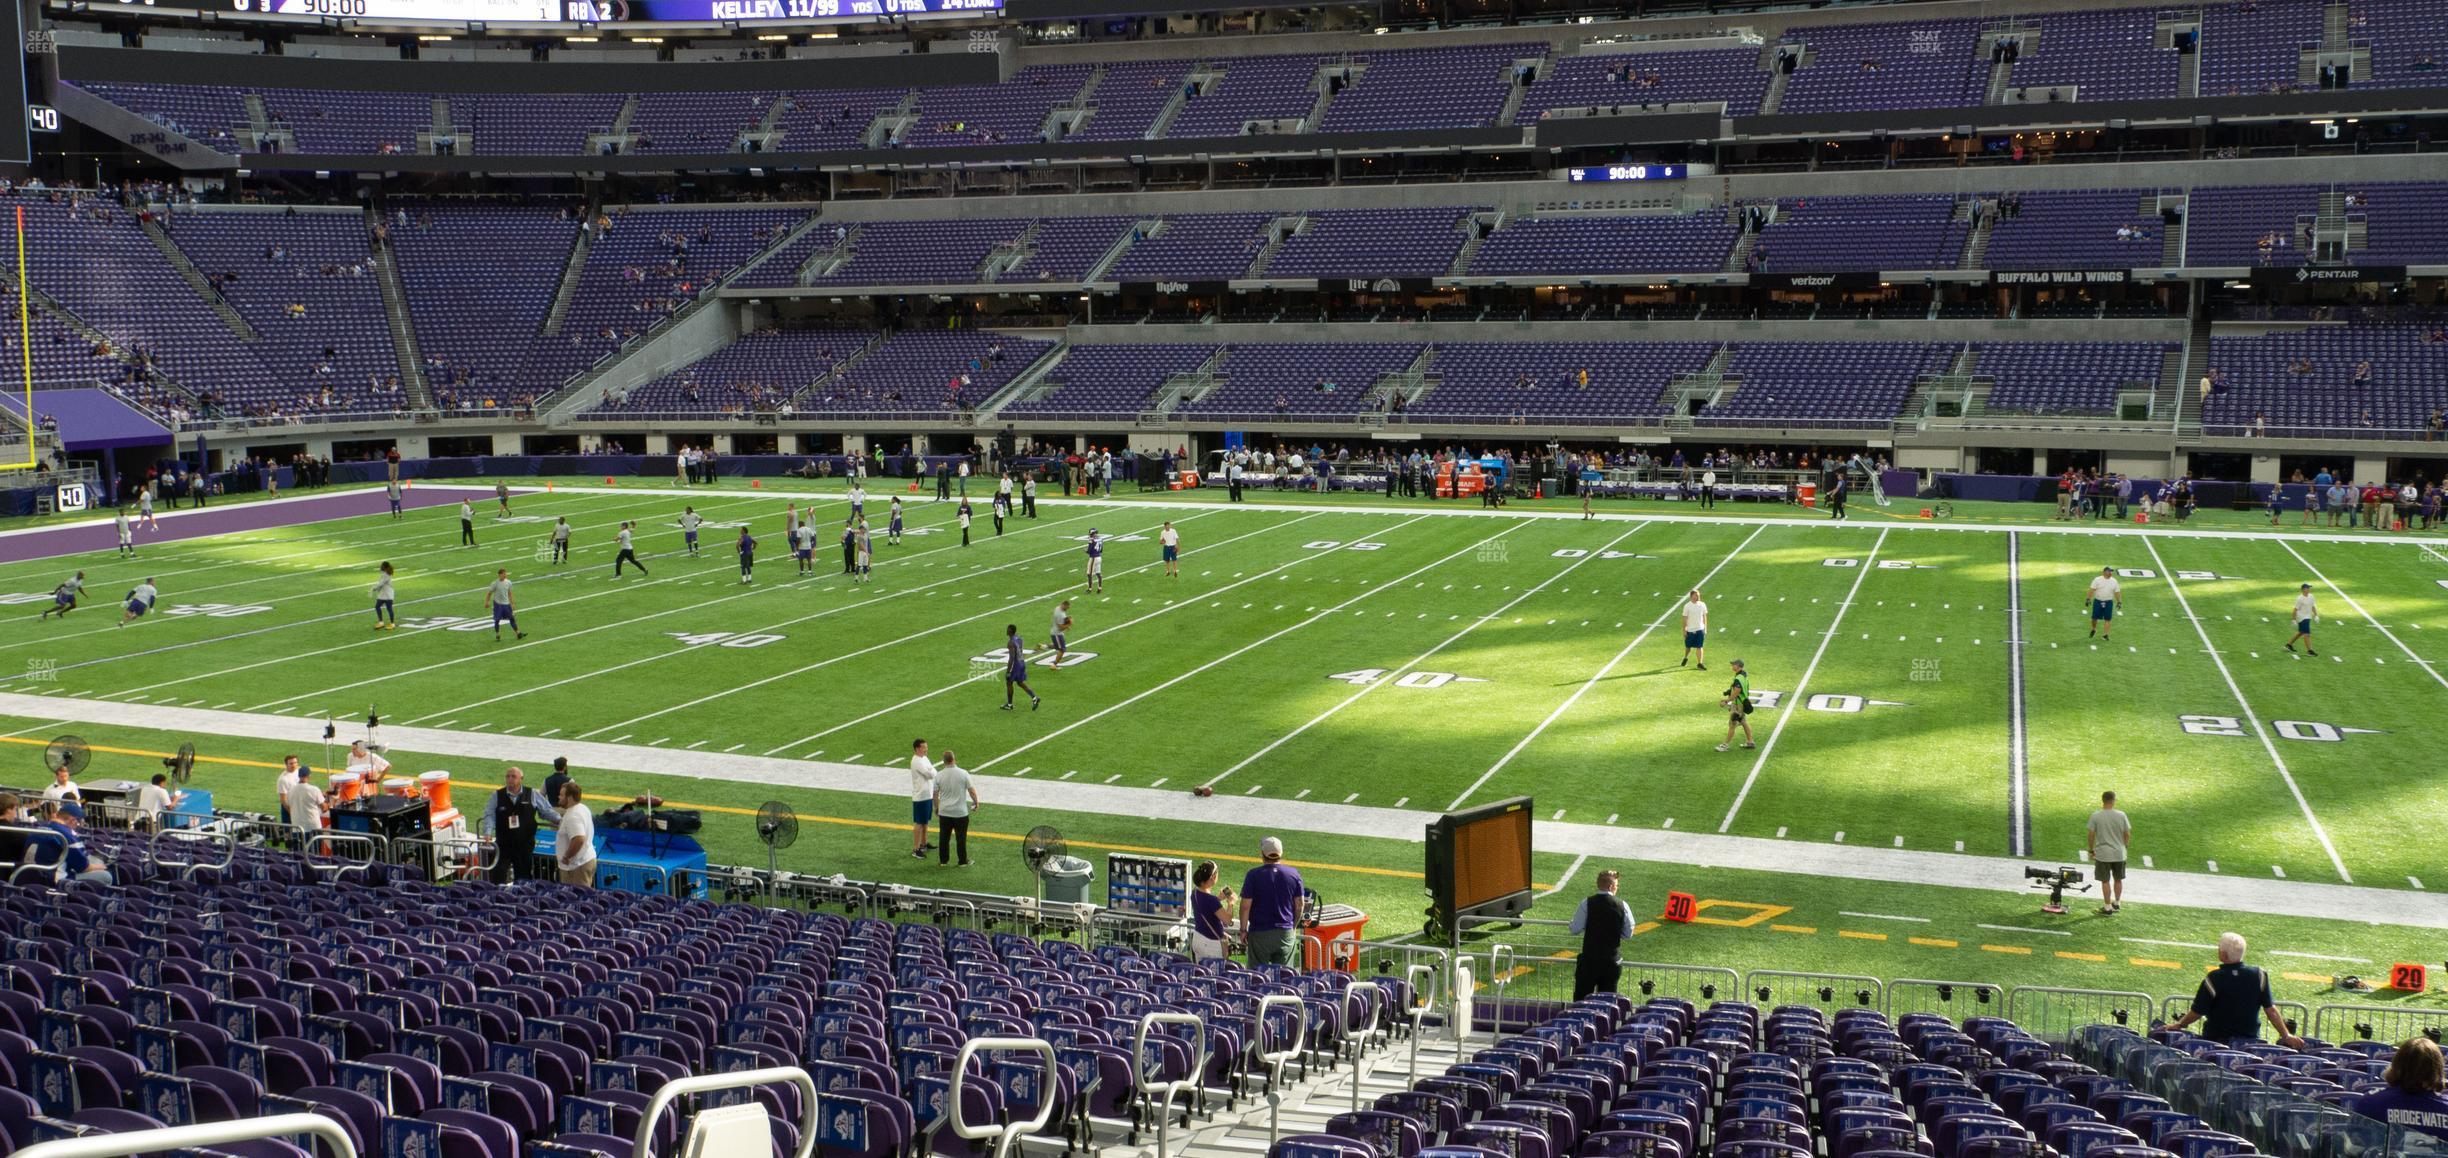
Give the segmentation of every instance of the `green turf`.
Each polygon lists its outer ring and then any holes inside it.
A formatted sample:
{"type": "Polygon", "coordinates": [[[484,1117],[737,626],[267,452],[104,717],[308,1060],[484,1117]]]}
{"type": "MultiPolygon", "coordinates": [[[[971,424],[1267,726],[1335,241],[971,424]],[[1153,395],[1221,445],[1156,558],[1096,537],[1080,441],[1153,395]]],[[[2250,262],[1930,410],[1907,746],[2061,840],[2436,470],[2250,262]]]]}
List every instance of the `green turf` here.
{"type": "MultiPolygon", "coordinates": [[[[478,518],[479,547],[462,548],[448,508],[145,545],[134,561],[97,556],[0,565],[0,598],[41,599],[67,570],[83,566],[98,602],[64,621],[26,622],[0,638],[0,691],[293,716],[307,742],[326,714],[421,727],[840,762],[886,770],[922,734],[984,774],[1177,791],[1210,782],[1220,797],[1436,810],[1520,794],[1576,823],[2074,863],[2099,790],[2120,792],[2153,867],[2252,878],[2429,890],[2448,878],[2413,827],[2448,810],[2430,719],[2448,699],[2429,639],[2448,628],[2448,562],[2423,543],[2291,542],[2254,534],[2259,516],[2204,513],[2227,537],[2092,535],[2047,520],[2047,507],[1958,504],[1959,535],[1867,512],[1841,527],[1788,508],[1725,504],[1718,514],[1780,516],[1767,524],[1697,520],[1681,504],[1599,503],[1622,520],[1451,518],[1469,505],[1254,494],[1273,510],[1228,506],[1215,491],[1158,495],[1122,508],[1048,501],[994,536],[980,492],[973,546],[959,547],[949,508],[917,495],[903,546],[878,545],[874,583],[854,586],[838,574],[841,482],[659,494],[559,490],[519,497],[516,523],[478,518]],[[1074,595],[1073,662],[1030,670],[1045,707],[1004,714],[992,651],[1009,623],[1040,644],[1054,600],[1074,595]],[[2010,607],[2023,607],[2028,821],[2014,810],[2010,607]],[[1727,661],[1752,669],[1757,750],[1718,753],[1727,661]],[[2085,636],[2084,586],[2102,565],[2125,569],[2126,606],[2107,645],[2085,636]],[[780,546],[785,504],[821,500],[816,575],[802,580],[780,546]],[[1677,601],[1697,583],[1713,606],[1708,673],[1682,667],[1677,601]],[[2319,659],[2285,655],[2288,610],[2299,582],[2314,582],[2325,616],[2319,659]],[[512,569],[528,640],[493,639],[480,594],[496,566],[512,569]],[[367,588],[381,559],[397,564],[402,631],[371,632],[367,588]],[[1092,525],[1112,536],[1107,594],[1079,595],[1080,536],[1092,525]],[[146,574],[161,577],[162,611],[121,630],[110,598],[146,574]],[[635,519],[650,575],[611,575],[612,532],[635,519]],[[763,540],[754,584],[742,585],[729,547],[741,519],[763,540]],[[701,558],[682,555],[672,521],[687,502],[709,517],[701,558]],[[1161,576],[1153,533],[1171,518],[1184,536],[1182,578],[1161,576]],[[538,550],[551,517],[577,528],[572,563],[551,566],[538,550]]],[[[2035,921],[2031,896],[1720,869],[1636,869],[1641,888],[1792,909],[1759,925],[1655,929],[1637,956],[1894,975],[1941,973],[2160,990],[2202,959],[2118,938],[2205,943],[2226,926],[2325,956],[2419,960],[2428,936],[2404,929],[2136,907],[2112,922],[2069,918],[2074,939],[1979,930],[2035,921]],[[1843,918],[1845,911],[1930,917],[1929,927],[1843,918]]],[[[1382,915],[1395,933],[1416,928],[1419,848],[1406,842],[1323,836],[1299,842],[1331,894],[1382,915]]],[[[916,880],[888,797],[792,791],[798,810],[882,827],[820,826],[796,854],[812,869],[916,880]]],[[[1090,843],[1247,855],[1257,830],[1085,812],[1006,817],[990,806],[979,825],[1006,837],[1047,821],[1090,843]]],[[[677,801],[753,810],[771,788],[694,779],[652,786],[677,801]]],[[[137,724],[76,726],[97,742],[158,751],[176,741],[137,724]]],[[[1024,891],[1008,845],[961,887],[1024,891]]],[[[714,859],[762,863],[743,826],[716,827],[714,859]]],[[[201,737],[207,753],[270,761],[278,745],[201,737]]],[[[627,793],[649,779],[603,773],[594,788],[627,793]]],[[[37,740],[58,727],[29,717],[0,724],[37,740]]],[[[1570,856],[1542,854],[1545,880],[1567,872],[1570,856]]],[[[1513,508],[1578,510],[1571,499],[1513,508]]]]}

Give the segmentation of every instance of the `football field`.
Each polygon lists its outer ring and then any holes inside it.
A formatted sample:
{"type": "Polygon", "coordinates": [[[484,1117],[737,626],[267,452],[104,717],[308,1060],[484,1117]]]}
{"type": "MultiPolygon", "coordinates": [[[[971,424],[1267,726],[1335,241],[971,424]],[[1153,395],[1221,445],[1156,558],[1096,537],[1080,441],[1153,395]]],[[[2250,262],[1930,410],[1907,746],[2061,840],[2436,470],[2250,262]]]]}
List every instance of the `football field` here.
{"type": "MultiPolygon", "coordinates": [[[[1264,496],[1234,506],[1216,492],[1096,501],[1050,498],[996,535],[981,491],[967,547],[948,504],[905,492],[907,535],[886,543],[882,487],[865,512],[876,528],[872,581],[842,575],[843,486],[775,490],[565,486],[521,491],[496,519],[490,485],[471,487],[478,545],[461,546],[455,491],[420,485],[421,509],[335,517],[306,499],[295,517],[218,533],[181,511],[123,560],[106,548],[0,563],[0,599],[18,619],[0,638],[0,725],[31,740],[67,730],[138,753],[192,734],[201,749],[270,760],[276,737],[307,748],[333,717],[347,739],[375,712],[399,749],[426,738],[472,781],[557,743],[645,778],[674,801],[721,803],[797,764],[822,772],[842,814],[900,790],[913,736],[983,775],[986,798],[1025,802],[1079,831],[1206,850],[1185,824],[1331,833],[1391,912],[1385,934],[1415,928],[1417,852],[1393,837],[1452,807],[1528,795],[1537,805],[1545,882],[1623,850],[1663,848],[1695,873],[1741,871],[1924,886],[1923,908],[1943,914],[1954,886],[2013,888],[2019,864],[2080,864],[2084,818],[2110,788],[2136,819],[2133,933],[2159,878],[2208,911],[2229,888],[2254,912],[2301,895],[2301,916],[2360,916],[2393,889],[2412,913],[2448,882],[2435,830],[2448,805],[2441,767],[2448,563],[2433,539],[2226,524],[2199,531],[2009,521],[1938,524],[1874,513],[1843,523],[1726,505],[1712,519],[1651,504],[1512,509],[1264,496]],[[1062,598],[1073,599],[1066,659],[1032,650],[1027,671],[1044,704],[1002,711],[1005,625],[1038,649],[1062,598]],[[1730,660],[1751,674],[1754,748],[1721,752],[1730,660]],[[1707,671],[1684,665],[1681,603],[1697,587],[1709,606],[1707,671]],[[784,550],[786,507],[813,505],[819,537],[810,575],[784,550]],[[494,634],[483,591],[508,568],[526,638],[494,634]],[[2123,589],[2109,638],[2091,635],[2086,587],[2107,567],[2123,589]],[[399,631],[373,631],[369,589],[382,560],[397,568],[399,631]],[[2317,657],[2285,651],[2302,583],[2318,601],[2317,657]],[[82,567],[91,598],[68,618],[35,621],[55,585],[82,567]],[[148,575],[162,591],[155,612],[122,629],[115,600],[148,575]],[[613,574],[613,535],[633,520],[646,570],[613,574]],[[1089,529],[1106,537],[1104,593],[1081,590],[1089,529]],[[1168,519],[1182,536],[1180,577],[1165,576],[1156,535],[1168,519]],[[676,521],[687,504],[706,519],[698,554],[684,552],[676,521]],[[743,584],[734,545],[744,525],[759,541],[753,582],[743,584]],[[561,517],[573,528],[570,562],[551,562],[547,531],[561,517]],[[2293,886],[2362,886],[2328,909],[2293,886]]],[[[830,839],[786,853],[784,868],[860,873],[830,839]]],[[[2308,957],[2333,936],[2313,923],[2294,935],[2308,957]]],[[[1793,879],[1765,889],[1803,897],[1834,887],[1793,879]]]]}

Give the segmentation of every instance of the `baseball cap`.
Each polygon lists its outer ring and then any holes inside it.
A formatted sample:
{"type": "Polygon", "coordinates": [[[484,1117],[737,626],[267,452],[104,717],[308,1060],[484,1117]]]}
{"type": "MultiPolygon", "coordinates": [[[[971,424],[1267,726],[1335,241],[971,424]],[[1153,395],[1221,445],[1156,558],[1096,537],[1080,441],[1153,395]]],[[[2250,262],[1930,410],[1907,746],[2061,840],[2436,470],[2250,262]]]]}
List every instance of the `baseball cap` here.
{"type": "Polygon", "coordinates": [[[1260,851],[1263,857],[1272,858],[1280,858],[1283,853],[1283,847],[1279,838],[1270,836],[1262,839],[1260,843],[1260,851]]]}

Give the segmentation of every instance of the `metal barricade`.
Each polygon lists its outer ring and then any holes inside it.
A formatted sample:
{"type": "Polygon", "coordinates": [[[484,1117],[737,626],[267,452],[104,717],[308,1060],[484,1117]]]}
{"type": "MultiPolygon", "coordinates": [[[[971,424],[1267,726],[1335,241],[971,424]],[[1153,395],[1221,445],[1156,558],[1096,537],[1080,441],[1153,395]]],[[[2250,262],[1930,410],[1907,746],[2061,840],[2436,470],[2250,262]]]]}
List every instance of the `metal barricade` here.
{"type": "Polygon", "coordinates": [[[2078,1029],[2088,1025],[2111,1024],[2147,1031],[2155,1003],[2147,993],[2038,986],[2018,986],[2007,992],[2004,1015],[2029,1032],[2058,1045],[2070,1042],[2078,1029]]]}
{"type": "Polygon", "coordinates": [[[138,831],[149,830],[148,813],[132,801],[95,801],[78,801],[87,823],[97,828],[125,831],[138,831]]]}
{"type": "Polygon", "coordinates": [[[763,904],[775,898],[776,892],[772,876],[764,871],[741,867],[710,865],[701,872],[709,891],[717,900],[727,903],[763,904]]]}
{"type": "Polygon", "coordinates": [[[323,829],[303,834],[301,849],[310,871],[329,871],[337,880],[353,872],[364,878],[370,877],[372,866],[390,860],[385,854],[387,840],[376,834],[323,829]],[[363,857],[350,857],[343,850],[357,848],[365,850],[363,857]]]}
{"type": "Polygon", "coordinates": [[[1185,918],[1171,918],[1098,910],[1090,921],[1090,947],[1117,946],[1138,950],[1152,950],[1178,953],[1187,951],[1187,923],[1185,918]]]}
{"type": "MultiPolygon", "coordinates": [[[[801,1119],[798,1124],[798,1143],[792,1158],[810,1158],[818,1137],[818,1090],[806,1071],[797,1067],[770,1067],[723,1074],[692,1075],[673,1080],[659,1087],[639,1117],[631,1158],[654,1158],[655,1127],[682,1097],[719,1090],[746,1088],[783,1082],[798,1087],[801,1097],[801,1119]]],[[[968,1060],[965,1050],[961,1061],[968,1060]]]]}
{"type": "MultiPolygon", "coordinates": [[[[1053,1046],[1044,1040],[1031,1037],[979,1037],[963,1044],[951,1069],[950,1087],[946,1097],[948,1123],[957,1137],[971,1141],[991,1139],[990,1158],[1006,1158],[1020,1138],[1041,1132],[1054,1113],[1056,1100],[1052,1092],[1059,1066],[1053,1046]],[[973,1059],[979,1053],[1033,1051],[1043,1059],[1046,1086],[1033,1119],[1025,1122],[969,1124],[963,1117],[963,1091],[973,1059]]],[[[803,1135],[802,1147],[796,1158],[808,1158],[808,1148],[814,1141],[813,1109],[815,1098],[811,1083],[807,1098],[811,1120],[803,1135]]],[[[641,1149],[637,1158],[649,1158],[641,1149]]]]}
{"type": "Polygon", "coordinates": [[[2322,1005],[2312,1012],[2312,1036],[2328,1041],[2363,1040],[2398,1043],[2414,1037],[2429,1036],[2435,1040],[2448,1035],[2448,1010],[2359,1004],[2355,1005],[2322,1005]]]}
{"type": "Polygon", "coordinates": [[[1731,968],[1636,962],[1621,962],[1622,973],[1615,991],[1637,1002],[1659,996],[1679,998],[1703,1006],[1717,1000],[1737,997],[1740,993],[1741,975],[1731,968]]]}
{"type": "Polygon", "coordinates": [[[1743,987],[1748,997],[1769,1008],[1787,1005],[1804,1005],[1831,1013],[1844,1008],[1863,1008],[1883,1011],[1885,1007],[1884,984],[1877,978],[1855,975],[1774,970],[1752,970],[1744,975],[1743,987]]]}
{"type": "Polygon", "coordinates": [[[439,881],[487,878],[499,864],[500,850],[494,838],[476,836],[425,838],[403,837],[392,839],[390,851],[395,863],[423,868],[429,880],[439,881]]]}
{"type": "MultiPolygon", "coordinates": [[[[126,1132],[88,1135],[32,1145],[16,1151],[12,1158],[125,1158],[133,1155],[205,1150],[215,1146],[255,1140],[312,1137],[322,1144],[326,1158],[357,1158],[358,1151],[350,1133],[336,1119],[313,1113],[290,1114],[126,1132]]],[[[641,1149],[637,1158],[648,1158],[641,1149]]]]}
{"type": "Polygon", "coordinates": [[[1886,1013],[1897,1018],[1909,1013],[1939,1013],[1959,1022],[1970,1016],[2003,1015],[2005,988],[1995,983],[1901,978],[1886,983],[1886,1013]]]}
{"type": "Polygon", "coordinates": [[[870,891],[866,886],[840,878],[822,878],[784,874],[785,878],[775,884],[775,893],[778,899],[812,910],[825,906],[837,907],[845,915],[855,919],[873,915],[874,911],[870,891]]]}
{"type": "MultiPolygon", "coordinates": [[[[2278,1001],[2274,1003],[2280,1012],[2282,1020],[2289,1026],[2291,1031],[2300,1035],[2311,1031],[2315,1025],[2314,1011],[2307,1004],[2296,1001],[2278,1001]]],[[[2192,998],[2184,995],[2169,995],[2159,1001],[2159,1021],[2172,1023],[2190,1010],[2192,998]]]]}
{"type": "Polygon", "coordinates": [[[156,870],[174,871],[181,879],[191,878],[199,871],[210,870],[226,876],[234,863],[237,850],[237,840],[226,833],[174,828],[162,831],[147,845],[146,854],[149,864],[156,870]],[[208,854],[189,859],[175,859],[165,855],[180,846],[190,849],[218,849],[218,859],[210,859],[208,854]]]}

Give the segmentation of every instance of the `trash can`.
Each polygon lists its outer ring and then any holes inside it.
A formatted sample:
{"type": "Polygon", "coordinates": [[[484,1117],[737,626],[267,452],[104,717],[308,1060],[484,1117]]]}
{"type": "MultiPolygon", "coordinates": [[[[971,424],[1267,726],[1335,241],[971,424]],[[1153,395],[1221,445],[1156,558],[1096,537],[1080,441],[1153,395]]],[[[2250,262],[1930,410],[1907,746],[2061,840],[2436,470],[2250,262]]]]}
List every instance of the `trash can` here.
{"type": "Polygon", "coordinates": [[[1357,942],[1361,940],[1369,915],[1351,906],[1342,904],[1328,904],[1320,907],[1315,914],[1316,925],[1302,930],[1303,968],[1312,971],[1330,968],[1349,973],[1358,970],[1357,942]]]}
{"type": "Polygon", "coordinates": [[[1055,903],[1084,903],[1088,901],[1088,892],[1094,869],[1091,862],[1082,858],[1067,855],[1048,860],[1041,868],[1044,901],[1055,903]]]}

